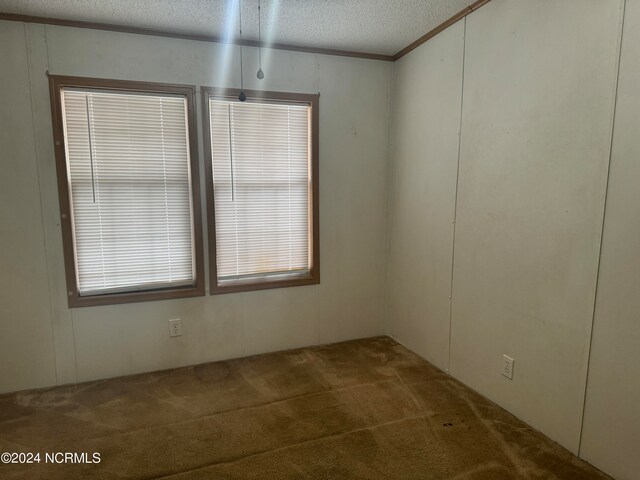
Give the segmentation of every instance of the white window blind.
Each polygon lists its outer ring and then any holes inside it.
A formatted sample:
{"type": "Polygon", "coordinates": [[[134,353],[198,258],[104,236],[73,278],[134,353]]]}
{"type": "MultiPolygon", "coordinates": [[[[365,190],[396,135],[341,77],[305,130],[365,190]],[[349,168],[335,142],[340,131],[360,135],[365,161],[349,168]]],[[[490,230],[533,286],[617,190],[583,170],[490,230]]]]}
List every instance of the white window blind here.
{"type": "Polygon", "coordinates": [[[242,102],[212,97],[209,100],[215,212],[217,271],[219,281],[256,277],[309,274],[311,265],[310,252],[310,224],[311,186],[310,163],[310,106],[306,104],[251,102],[242,102]]]}
{"type": "Polygon", "coordinates": [[[71,201],[77,285],[81,295],[152,289],[195,284],[193,217],[191,201],[190,160],[186,98],[182,96],[78,90],[66,88],[61,92],[62,100],[66,154],[71,201]]]}

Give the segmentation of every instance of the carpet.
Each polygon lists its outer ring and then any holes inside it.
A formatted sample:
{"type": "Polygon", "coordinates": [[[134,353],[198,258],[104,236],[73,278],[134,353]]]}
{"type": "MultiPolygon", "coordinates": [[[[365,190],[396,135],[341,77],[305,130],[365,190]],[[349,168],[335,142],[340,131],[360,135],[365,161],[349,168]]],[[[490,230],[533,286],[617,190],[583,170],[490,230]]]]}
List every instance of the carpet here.
{"type": "Polygon", "coordinates": [[[0,479],[150,478],[191,479],[399,479],[501,480],[518,479],[603,480],[609,478],[522,422],[386,336],[275,353],[87,383],[0,396],[0,452],[40,452],[40,464],[0,464],[0,479]],[[58,455],[45,462],[46,453],[78,453],[70,462],[58,455]],[[97,452],[100,463],[88,463],[97,452]]]}

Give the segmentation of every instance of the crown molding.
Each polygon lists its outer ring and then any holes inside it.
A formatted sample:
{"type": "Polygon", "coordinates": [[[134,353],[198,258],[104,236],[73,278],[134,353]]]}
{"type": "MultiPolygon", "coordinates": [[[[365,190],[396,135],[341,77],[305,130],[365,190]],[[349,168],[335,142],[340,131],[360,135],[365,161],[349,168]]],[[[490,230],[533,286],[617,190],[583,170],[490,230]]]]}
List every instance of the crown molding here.
{"type": "Polygon", "coordinates": [[[266,48],[289,51],[367,59],[392,62],[401,58],[405,55],[490,1],[491,0],[477,0],[472,4],[451,17],[421,37],[393,55],[389,55],[305,46],[280,43],[268,43],[251,40],[243,40],[237,39],[230,41],[218,36],[214,36],[127,26],[121,25],[36,16],[0,12],[0,20],[63,26],[77,28],[100,30],[143,35],[182,39],[215,43],[230,44],[242,46],[266,48]]]}
{"type": "Polygon", "coordinates": [[[394,61],[394,56],[388,55],[333,49],[304,46],[280,43],[268,43],[251,40],[242,40],[236,39],[231,42],[221,37],[172,31],[158,30],[120,25],[45,17],[6,13],[0,12],[0,20],[13,21],[27,23],[35,23],[89,29],[110,31],[124,33],[183,39],[189,40],[245,46],[267,48],[280,50],[359,58],[386,61],[394,61]]]}
{"type": "Polygon", "coordinates": [[[462,10],[445,21],[421,37],[398,52],[393,57],[394,62],[399,59],[427,41],[443,31],[455,23],[489,2],[491,0],[477,0],[471,5],[462,10]]]}

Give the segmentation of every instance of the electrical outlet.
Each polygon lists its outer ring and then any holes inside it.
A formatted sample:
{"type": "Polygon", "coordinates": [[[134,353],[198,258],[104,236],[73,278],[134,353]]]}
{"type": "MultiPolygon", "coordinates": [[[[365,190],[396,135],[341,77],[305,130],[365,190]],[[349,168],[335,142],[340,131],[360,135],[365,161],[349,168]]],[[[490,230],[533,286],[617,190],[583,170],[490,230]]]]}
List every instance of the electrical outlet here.
{"type": "Polygon", "coordinates": [[[169,320],[169,333],[170,337],[177,337],[182,335],[182,328],[181,319],[171,319],[173,320],[169,320]]]}
{"type": "Polygon", "coordinates": [[[502,375],[511,380],[513,378],[514,360],[514,359],[506,355],[503,355],[503,368],[502,375]]]}

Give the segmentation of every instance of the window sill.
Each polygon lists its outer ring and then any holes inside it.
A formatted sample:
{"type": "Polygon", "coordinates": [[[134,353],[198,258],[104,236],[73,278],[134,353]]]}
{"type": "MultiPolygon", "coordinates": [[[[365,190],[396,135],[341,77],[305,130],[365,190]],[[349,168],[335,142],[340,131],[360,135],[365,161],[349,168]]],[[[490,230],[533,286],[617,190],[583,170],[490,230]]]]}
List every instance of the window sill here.
{"type": "Polygon", "coordinates": [[[87,296],[71,295],[68,298],[68,302],[69,308],[74,308],[95,306],[121,304],[151,301],[156,301],[201,296],[205,296],[204,285],[200,286],[194,286],[180,287],[152,290],[146,290],[131,292],[125,292],[87,296]]]}
{"type": "Polygon", "coordinates": [[[269,277],[219,282],[211,286],[211,295],[252,291],[310,285],[319,284],[320,280],[318,275],[313,272],[311,274],[303,276],[296,276],[289,278],[274,280],[269,277]]]}

